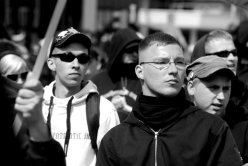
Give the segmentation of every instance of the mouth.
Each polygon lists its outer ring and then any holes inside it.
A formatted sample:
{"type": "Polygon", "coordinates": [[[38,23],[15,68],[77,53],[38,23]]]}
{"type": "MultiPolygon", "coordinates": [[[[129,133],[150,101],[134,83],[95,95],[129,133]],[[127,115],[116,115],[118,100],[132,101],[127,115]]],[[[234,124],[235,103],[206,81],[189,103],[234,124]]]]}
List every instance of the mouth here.
{"type": "Polygon", "coordinates": [[[215,103],[213,104],[212,105],[214,110],[217,111],[221,110],[225,107],[221,104],[215,103]]]}
{"type": "Polygon", "coordinates": [[[227,67],[231,68],[235,68],[235,64],[233,63],[229,63],[228,65],[227,63],[227,67]]]}
{"type": "Polygon", "coordinates": [[[71,73],[68,75],[73,76],[80,76],[80,74],[78,73],[71,73]]]}
{"type": "Polygon", "coordinates": [[[175,84],[177,84],[179,81],[176,79],[172,79],[170,80],[165,81],[168,83],[175,84]]]}

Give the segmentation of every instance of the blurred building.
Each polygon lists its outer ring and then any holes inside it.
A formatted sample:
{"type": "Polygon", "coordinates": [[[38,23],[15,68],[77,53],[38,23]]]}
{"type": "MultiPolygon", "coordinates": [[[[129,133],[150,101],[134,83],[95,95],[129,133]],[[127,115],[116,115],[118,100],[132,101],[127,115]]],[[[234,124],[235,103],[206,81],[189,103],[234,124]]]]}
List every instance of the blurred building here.
{"type": "MultiPolygon", "coordinates": [[[[218,28],[229,29],[238,24],[242,19],[247,18],[246,13],[242,8],[234,6],[228,3],[233,0],[224,0],[220,1],[214,0],[67,0],[67,4],[59,24],[58,29],[62,29],[69,26],[73,26],[78,29],[93,32],[101,31],[107,26],[111,24],[116,27],[125,27],[131,24],[134,25],[145,35],[151,32],[159,30],[165,30],[167,26],[172,26],[181,30],[188,43],[193,43],[200,36],[207,31],[218,28]]],[[[0,3],[1,12],[0,19],[10,32],[12,34],[18,34],[23,31],[27,34],[36,33],[40,38],[44,37],[47,28],[57,0],[1,0],[0,3]]]]}

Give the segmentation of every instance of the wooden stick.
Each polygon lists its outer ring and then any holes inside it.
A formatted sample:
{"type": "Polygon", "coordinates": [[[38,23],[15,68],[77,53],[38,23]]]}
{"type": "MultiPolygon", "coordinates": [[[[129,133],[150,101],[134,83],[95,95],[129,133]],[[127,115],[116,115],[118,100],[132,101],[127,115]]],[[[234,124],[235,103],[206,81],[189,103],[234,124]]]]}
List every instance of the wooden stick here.
{"type": "Polygon", "coordinates": [[[66,3],[66,0],[57,0],[57,3],[51,19],[48,29],[46,33],[43,46],[42,46],[38,56],[35,63],[33,70],[34,77],[37,79],[39,79],[40,76],[45,62],[47,57],[48,52],[55,32],[64,8],[66,3]]]}
{"type": "MultiPolygon", "coordinates": [[[[42,46],[38,56],[35,63],[33,70],[34,78],[38,80],[41,74],[41,72],[42,70],[47,57],[48,52],[55,32],[59,21],[63,10],[65,6],[66,2],[66,0],[57,0],[57,3],[51,19],[48,29],[46,33],[44,41],[44,45],[42,46]]],[[[16,115],[13,123],[13,127],[14,133],[16,136],[19,132],[21,128],[23,121],[22,117],[20,117],[17,113],[16,115]]]]}

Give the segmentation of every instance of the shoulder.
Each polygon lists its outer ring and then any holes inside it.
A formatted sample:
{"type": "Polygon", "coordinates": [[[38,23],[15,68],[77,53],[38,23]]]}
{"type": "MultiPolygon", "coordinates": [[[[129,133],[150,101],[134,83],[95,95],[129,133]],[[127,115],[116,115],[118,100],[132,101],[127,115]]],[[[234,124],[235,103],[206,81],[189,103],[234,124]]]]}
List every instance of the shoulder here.
{"type": "Polygon", "coordinates": [[[48,86],[47,84],[43,89],[44,89],[44,93],[43,98],[46,99],[51,97],[49,96],[51,96],[53,92],[53,88],[55,83],[55,81],[51,82],[48,86]]]}
{"type": "Polygon", "coordinates": [[[109,141],[114,142],[116,142],[113,140],[121,140],[123,138],[124,140],[126,137],[124,138],[124,136],[127,130],[128,126],[128,125],[124,123],[121,123],[117,125],[112,128],[107,132],[103,138],[103,140],[109,142],[109,141]]]}
{"type": "Polygon", "coordinates": [[[115,107],[114,106],[109,100],[102,96],[100,96],[100,109],[101,113],[103,110],[104,112],[112,110],[110,111],[116,111],[115,107]]]}
{"type": "Polygon", "coordinates": [[[119,124],[119,119],[116,108],[114,106],[110,101],[105,98],[101,96],[100,97],[100,119],[101,123],[105,123],[112,124],[111,126],[115,126],[115,125],[119,124]]]}
{"type": "Polygon", "coordinates": [[[214,134],[218,134],[222,131],[227,129],[228,127],[227,123],[221,118],[217,116],[211,114],[203,111],[199,109],[199,110],[196,111],[189,116],[191,123],[194,123],[196,125],[200,125],[197,127],[201,127],[210,131],[214,134]]]}

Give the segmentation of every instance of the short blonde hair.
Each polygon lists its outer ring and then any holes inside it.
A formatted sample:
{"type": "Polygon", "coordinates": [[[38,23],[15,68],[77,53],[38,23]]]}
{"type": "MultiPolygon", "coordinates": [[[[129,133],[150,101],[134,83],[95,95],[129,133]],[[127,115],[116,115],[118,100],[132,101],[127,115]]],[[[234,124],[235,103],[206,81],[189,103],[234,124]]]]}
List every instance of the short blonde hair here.
{"type": "Polygon", "coordinates": [[[3,76],[5,76],[13,74],[19,74],[30,71],[29,70],[26,61],[19,56],[13,53],[10,53],[3,56],[0,61],[0,71],[3,76]]]}

